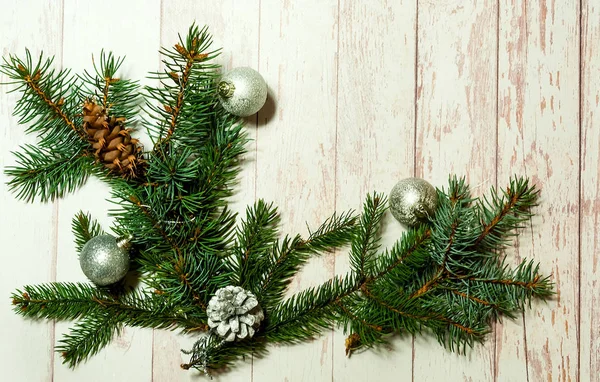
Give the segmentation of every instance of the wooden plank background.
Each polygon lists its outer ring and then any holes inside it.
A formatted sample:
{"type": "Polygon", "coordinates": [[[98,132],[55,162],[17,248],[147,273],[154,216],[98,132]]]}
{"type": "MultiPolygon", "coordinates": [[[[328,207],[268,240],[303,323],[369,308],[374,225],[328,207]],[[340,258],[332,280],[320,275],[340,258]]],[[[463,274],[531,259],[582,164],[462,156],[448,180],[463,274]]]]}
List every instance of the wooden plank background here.
{"type": "MultiPolygon", "coordinates": [[[[600,3],[595,0],[436,0],[306,0],[108,1],[96,3],[81,0],[45,1],[3,1],[0,16],[0,45],[3,54],[23,54],[25,47],[56,56],[56,63],[80,71],[91,66],[91,54],[103,48],[128,56],[122,74],[148,83],[144,73],[160,68],[158,46],[173,44],[178,32],[184,33],[192,21],[210,26],[216,45],[224,48],[220,61],[226,69],[246,65],[258,69],[269,83],[269,101],[257,116],[247,118],[247,128],[254,141],[250,144],[238,192],[232,199],[233,209],[241,211],[258,196],[275,202],[281,208],[284,231],[306,233],[305,222],[316,225],[333,211],[359,207],[367,191],[389,191],[396,181],[409,176],[424,177],[437,186],[444,186],[449,172],[467,177],[476,193],[486,192],[490,186],[502,186],[513,173],[527,175],[542,189],[542,200],[531,223],[509,253],[512,262],[527,256],[540,260],[543,273],[552,273],[558,296],[548,303],[536,302],[517,319],[496,324],[488,342],[463,357],[448,353],[428,337],[398,337],[390,347],[345,358],[342,331],[335,330],[310,343],[291,347],[273,347],[265,359],[248,359],[235,369],[214,379],[224,381],[596,381],[600,372],[600,309],[598,264],[600,260],[600,3]]],[[[192,345],[194,339],[164,331],[128,329],[109,347],[75,370],[69,370],[51,350],[68,325],[63,323],[25,321],[12,313],[8,299],[0,307],[0,368],[6,381],[175,381],[200,380],[197,374],[178,368],[186,358],[178,350],[192,345]]],[[[27,283],[86,280],[80,271],[70,231],[71,216],[82,207],[107,224],[107,187],[94,179],[78,192],[51,204],[26,204],[15,200],[0,174],[0,238],[3,266],[0,276],[0,296],[8,297],[13,289],[27,283]]],[[[0,167],[15,163],[10,151],[25,142],[33,142],[11,116],[17,95],[0,88],[0,167]]],[[[348,270],[347,255],[342,252],[313,261],[294,282],[290,294],[348,270]]],[[[388,215],[383,244],[391,244],[403,229],[388,215]]]]}

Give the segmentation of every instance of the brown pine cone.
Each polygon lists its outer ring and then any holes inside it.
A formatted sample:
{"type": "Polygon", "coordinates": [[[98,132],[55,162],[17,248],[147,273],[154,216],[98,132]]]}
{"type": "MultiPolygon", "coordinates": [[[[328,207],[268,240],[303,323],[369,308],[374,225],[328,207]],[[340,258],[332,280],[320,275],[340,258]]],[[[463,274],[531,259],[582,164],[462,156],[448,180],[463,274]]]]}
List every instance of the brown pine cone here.
{"type": "Polygon", "coordinates": [[[112,171],[118,173],[127,178],[133,178],[138,176],[142,170],[141,147],[138,140],[131,137],[129,129],[124,128],[125,118],[121,117],[108,116],[105,108],[95,103],[95,101],[90,99],[84,102],[83,109],[83,126],[93,147],[96,158],[112,171]]]}

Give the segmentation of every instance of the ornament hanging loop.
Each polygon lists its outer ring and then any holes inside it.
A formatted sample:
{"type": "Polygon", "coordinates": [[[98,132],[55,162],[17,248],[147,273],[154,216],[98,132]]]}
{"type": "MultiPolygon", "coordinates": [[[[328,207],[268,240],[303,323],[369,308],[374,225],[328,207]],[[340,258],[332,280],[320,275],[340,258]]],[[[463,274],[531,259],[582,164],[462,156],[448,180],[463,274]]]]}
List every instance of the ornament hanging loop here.
{"type": "Polygon", "coordinates": [[[224,98],[231,98],[233,95],[235,91],[235,86],[233,83],[226,81],[220,81],[218,85],[218,90],[217,88],[218,95],[224,98]]]}
{"type": "Polygon", "coordinates": [[[131,247],[131,241],[133,237],[131,234],[128,234],[122,237],[118,238],[117,239],[117,245],[119,248],[128,249],[131,247]]]}

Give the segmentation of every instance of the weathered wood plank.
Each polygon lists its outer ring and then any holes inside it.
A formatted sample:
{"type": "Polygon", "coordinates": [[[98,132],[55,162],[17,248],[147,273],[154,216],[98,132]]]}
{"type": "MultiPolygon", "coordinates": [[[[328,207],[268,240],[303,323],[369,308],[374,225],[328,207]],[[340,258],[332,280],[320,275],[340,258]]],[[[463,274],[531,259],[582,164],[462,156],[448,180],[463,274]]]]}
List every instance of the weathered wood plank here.
{"type": "MultiPolygon", "coordinates": [[[[257,160],[256,196],[274,202],[279,206],[282,217],[282,230],[286,233],[307,235],[306,222],[313,227],[325,220],[334,209],[335,191],[336,90],[337,8],[337,0],[309,0],[300,2],[269,0],[261,0],[260,49],[259,68],[270,87],[270,104],[259,113],[257,160]]],[[[254,361],[254,381],[319,381],[332,379],[331,335],[326,335],[312,342],[288,347],[271,347],[268,358],[254,361]]],[[[314,259],[293,283],[292,292],[326,281],[333,275],[333,255],[314,259]]]]}
{"type": "MultiPolygon", "coordinates": [[[[340,2],[339,20],[337,149],[336,168],[336,210],[341,211],[361,208],[367,193],[375,191],[388,193],[397,181],[413,175],[414,164],[415,66],[416,44],[416,1],[412,0],[380,2],[376,4],[345,0],[340,2]]],[[[342,330],[335,330],[333,344],[334,380],[344,381],[349,380],[374,381],[389,380],[410,380],[412,371],[412,341],[409,335],[394,339],[392,346],[353,355],[350,359],[345,356],[344,345],[345,336],[342,330]]],[[[388,214],[383,229],[382,247],[391,246],[404,229],[388,214]]],[[[341,249],[336,256],[335,268],[337,274],[344,274],[350,270],[347,249],[341,249]]]]}
{"type": "MultiPolygon", "coordinates": [[[[493,339],[466,358],[447,353],[431,339],[419,338],[410,357],[410,339],[395,340],[393,353],[384,349],[344,358],[342,332],[300,346],[273,348],[266,359],[254,360],[254,381],[392,380],[446,380],[503,381],[574,380],[591,381],[600,371],[598,313],[598,249],[600,130],[597,126],[600,100],[600,7],[592,0],[582,0],[582,96],[579,116],[579,1],[418,1],[418,48],[414,27],[417,0],[364,5],[347,0],[338,0],[282,2],[272,0],[191,2],[142,1],[95,4],[64,0],[64,57],[62,53],[63,10],[61,3],[41,5],[30,1],[6,3],[0,13],[0,41],[4,53],[22,53],[24,47],[57,55],[57,62],[78,70],[91,67],[91,53],[98,54],[102,46],[128,56],[123,75],[140,79],[159,65],[158,42],[169,44],[193,22],[211,27],[216,46],[225,48],[219,60],[225,67],[250,66],[260,70],[270,84],[270,102],[257,118],[249,118],[248,132],[254,137],[232,206],[239,212],[257,196],[277,202],[282,213],[285,233],[306,232],[304,222],[317,225],[333,211],[359,207],[366,192],[374,190],[388,192],[396,181],[414,173],[441,187],[451,172],[467,176],[478,195],[497,182],[501,187],[512,173],[528,175],[542,188],[542,200],[531,226],[524,232],[510,256],[537,258],[544,273],[553,272],[559,295],[548,304],[537,303],[518,321],[507,320],[497,326],[495,361],[493,339]],[[416,54],[418,67],[415,79],[414,66],[416,54]]],[[[129,329],[108,348],[72,372],[50,351],[55,336],[52,322],[31,323],[16,316],[7,304],[0,310],[1,370],[8,370],[8,380],[198,380],[197,373],[180,371],[181,348],[189,348],[195,339],[166,332],[129,329]]],[[[74,249],[70,225],[71,216],[80,209],[89,210],[107,226],[108,188],[93,179],[83,190],[59,202],[59,206],[18,203],[6,189],[6,176],[0,172],[0,242],[9,243],[7,270],[0,279],[0,295],[6,296],[19,285],[53,280],[84,281],[74,249]]],[[[0,167],[15,163],[10,151],[25,142],[33,142],[10,115],[18,94],[7,94],[2,86],[0,96],[0,167]]],[[[348,270],[345,250],[312,263],[294,284],[294,292],[348,270]]],[[[252,380],[252,360],[218,379],[252,380]]],[[[401,228],[390,217],[383,244],[391,243],[401,228]]],[[[57,339],[68,325],[58,324],[57,339]]]]}
{"type": "MultiPolygon", "coordinates": [[[[158,63],[158,53],[160,26],[160,10],[158,1],[149,2],[141,0],[126,2],[114,0],[104,2],[99,10],[98,4],[76,0],[65,0],[63,65],[81,73],[84,69],[93,70],[92,61],[92,53],[97,60],[102,49],[113,52],[119,56],[128,56],[121,70],[121,76],[141,80],[142,84],[147,84],[146,75],[148,71],[156,70],[158,63]],[[131,16],[135,14],[136,22],[131,22],[131,16]],[[107,8],[115,11],[106,13],[107,8]]],[[[55,362],[55,379],[60,381],[109,380],[147,381],[151,379],[152,363],[152,330],[125,328],[121,335],[117,338],[105,349],[85,363],[73,370],[62,364],[62,358],[57,356],[55,362]]],[[[71,219],[80,210],[89,212],[102,223],[103,227],[108,230],[112,221],[106,213],[115,206],[106,200],[110,195],[110,188],[96,179],[90,179],[80,191],[59,201],[57,281],[87,281],[80,268],[71,230],[71,219]]],[[[57,323],[57,339],[58,341],[71,325],[67,323],[57,323]]],[[[139,136],[143,134],[143,130],[135,134],[139,136]]]]}
{"type": "MultiPolygon", "coordinates": [[[[4,173],[4,167],[15,165],[15,158],[10,151],[17,151],[19,146],[26,143],[35,144],[35,137],[25,135],[25,127],[17,124],[17,119],[11,115],[21,93],[6,94],[13,86],[0,86],[0,241],[4,247],[2,251],[3,270],[0,279],[0,294],[3,300],[0,310],[0,355],[0,367],[6,380],[25,381],[53,381],[53,366],[54,324],[50,322],[25,320],[13,312],[8,298],[15,289],[27,284],[34,284],[52,281],[56,275],[56,209],[53,203],[27,203],[15,200],[15,194],[9,191],[6,183],[10,180],[4,173]]],[[[60,54],[62,43],[61,23],[62,5],[58,3],[48,3],[33,7],[30,2],[9,2],[2,5],[0,16],[0,43],[3,58],[13,53],[24,59],[26,46],[35,58],[42,51],[60,54]]],[[[0,75],[0,84],[9,80],[4,75],[0,75]]]]}
{"type": "Polygon", "coordinates": [[[592,380],[600,374],[600,319],[600,295],[598,291],[600,284],[600,272],[598,265],[600,258],[600,95],[600,4],[591,0],[584,0],[582,4],[581,33],[582,44],[581,59],[581,183],[580,258],[581,273],[580,285],[581,289],[580,302],[580,381],[592,380]]]}
{"type": "MultiPolygon", "coordinates": [[[[497,5],[494,1],[472,1],[458,2],[418,2],[418,46],[416,152],[416,176],[424,178],[439,187],[446,185],[449,173],[466,177],[475,195],[484,192],[495,183],[496,88],[497,5]]],[[[494,347],[493,336],[489,338],[485,345],[478,345],[465,356],[450,353],[438,345],[433,337],[420,336],[415,339],[414,348],[413,381],[440,380],[466,380],[481,381],[492,380],[493,374],[494,347]]]]}
{"type": "Polygon", "coordinates": [[[542,189],[542,198],[532,222],[533,229],[524,232],[519,241],[515,261],[525,257],[540,260],[542,273],[552,272],[557,294],[555,299],[546,304],[535,301],[532,309],[525,312],[524,323],[507,321],[498,329],[497,358],[497,379],[520,381],[558,380],[565,381],[578,379],[578,286],[579,142],[579,12],[578,1],[549,2],[540,0],[521,3],[501,4],[500,19],[499,60],[498,178],[502,182],[514,173],[526,175],[542,189]]]}
{"type": "MultiPolygon", "coordinates": [[[[506,135],[505,131],[512,129],[523,130],[524,126],[523,118],[525,75],[524,68],[526,64],[525,54],[527,33],[526,23],[527,6],[525,2],[514,2],[509,6],[500,6],[500,12],[498,66],[498,145],[506,135]]],[[[522,316],[517,320],[507,320],[496,324],[495,380],[520,381],[528,381],[525,333],[522,316]],[[510,370],[505,370],[505,365],[510,365],[510,370]]],[[[516,168],[506,165],[507,159],[514,156],[514,152],[518,148],[512,140],[509,148],[514,151],[509,154],[506,149],[498,150],[498,175],[501,181],[506,181],[506,177],[514,173],[524,174],[524,168],[516,168]]],[[[517,264],[521,258],[519,248],[508,249],[507,254],[515,257],[513,263],[517,264]]],[[[521,232],[522,240],[527,241],[533,235],[531,225],[521,232]]],[[[519,242],[515,241],[517,247],[519,242]]]]}
{"type": "MultiPolygon", "coordinates": [[[[235,67],[248,66],[257,69],[258,65],[259,1],[197,1],[189,0],[176,2],[163,2],[162,17],[161,43],[168,47],[176,42],[178,33],[183,35],[194,20],[199,27],[207,25],[213,37],[213,47],[223,49],[217,60],[223,67],[224,71],[235,67]]],[[[188,361],[188,356],[181,353],[180,349],[190,349],[197,338],[164,331],[154,331],[154,352],[153,375],[155,382],[163,381],[198,380],[198,372],[194,370],[186,371],[181,369],[179,365],[188,361]]],[[[236,212],[244,213],[247,205],[252,204],[255,198],[256,134],[256,116],[247,118],[246,130],[253,141],[249,142],[247,147],[248,151],[242,164],[242,172],[229,208],[236,212]]],[[[245,362],[240,362],[235,369],[227,372],[226,379],[245,381],[251,379],[251,357],[245,362]]]]}

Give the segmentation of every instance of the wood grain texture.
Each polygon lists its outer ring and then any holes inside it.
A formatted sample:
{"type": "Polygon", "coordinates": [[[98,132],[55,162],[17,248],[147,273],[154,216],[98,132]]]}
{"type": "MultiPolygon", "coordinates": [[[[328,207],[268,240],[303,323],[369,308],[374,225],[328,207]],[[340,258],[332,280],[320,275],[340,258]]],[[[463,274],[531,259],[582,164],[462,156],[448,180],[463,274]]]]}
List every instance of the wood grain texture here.
{"type": "MultiPolygon", "coordinates": [[[[80,71],[91,66],[91,56],[104,48],[127,55],[122,76],[144,80],[146,72],[160,68],[158,46],[173,44],[178,33],[185,34],[191,21],[211,27],[215,46],[224,48],[218,60],[226,69],[245,65],[260,70],[270,87],[266,108],[246,121],[251,141],[232,206],[238,213],[259,197],[276,203],[281,211],[284,233],[307,233],[305,223],[315,227],[335,210],[359,209],[367,191],[388,192],[397,181],[410,175],[422,176],[438,187],[446,184],[448,173],[466,176],[477,196],[496,184],[503,186],[512,174],[528,175],[542,190],[542,199],[530,224],[508,252],[510,263],[532,257],[541,263],[542,274],[552,272],[558,295],[546,304],[537,302],[516,321],[503,320],[484,346],[478,346],[465,357],[448,353],[430,337],[397,337],[391,346],[345,358],[343,332],[336,331],[300,346],[271,347],[265,359],[248,359],[232,371],[215,377],[219,381],[520,381],[595,381],[600,371],[598,272],[600,241],[600,6],[596,0],[466,0],[382,0],[374,2],[343,0],[108,1],[101,4],[76,0],[4,2],[0,16],[0,46],[3,54],[22,54],[24,46],[56,56],[56,63],[80,71]]],[[[199,381],[205,379],[178,366],[186,359],[179,349],[190,347],[196,338],[171,332],[128,329],[106,349],[73,371],[65,367],[51,349],[70,324],[27,321],[13,314],[7,299],[0,308],[0,367],[5,381],[199,381]]],[[[0,173],[0,242],[4,244],[0,294],[5,299],[17,286],[54,280],[83,281],[69,223],[79,209],[88,210],[108,228],[108,188],[93,178],[83,189],[54,204],[24,204],[7,190],[5,173],[0,173]]],[[[4,86],[0,88],[0,167],[15,163],[10,151],[27,142],[34,142],[11,115],[18,94],[7,94],[4,86]]],[[[290,294],[348,271],[347,250],[313,260],[293,283],[290,294]]],[[[392,243],[403,229],[388,216],[384,230],[384,246],[392,243]]]]}
{"type": "MultiPolygon", "coordinates": [[[[128,56],[120,71],[120,76],[142,80],[142,84],[148,83],[144,78],[148,71],[156,70],[158,62],[157,57],[158,41],[160,30],[160,15],[159,2],[138,0],[125,3],[115,0],[105,2],[103,6],[109,9],[121,9],[112,15],[109,22],[97,23],[90,27],[90,21],[98,18],[98,4],[77,0],[64,0],[64,11],[63,65],[79,73],[92,70],[92,54],[97,60],[102,49],[111,51],[118,56],[128,56]],[[142,5],[146,10],[137,16],[137,24],[130,23],[130,15],[136,12],[142,5]]],[[[148,381],[152,376],[152,331],[147,329],[125,328],[121,335],[97,355],[73,370],[64,365],[60,356],[55,357],[55,379],[61,381],[98,381],[113,380],[148,381]]],[[[108,210],[115,207],[108,199],[110,195],[110,188],[99,180],[92,178],[77,192],[59,201],[58,226],[58,236],[57,281],[88,281],[81,271],[71,229],[71,220],[78,211],[88,212],[101,223],[105,230],[109,230],[112,220],[108,215],[108,210]]],[[[61,322],[56,324],[56,336],[58,341],[72,324],[61,322]]],[[[143,131],[135,135],[144,135],[143,131]]]]}
{"type": "MultiPolygon", "coordinates": [[[[225,1],[216,0],[199,2],[193,1],[162,2],[162,21],[161,44],[168,47],[178,41],[178,33],[183,35],[182,25],[189,26],[195,21],[199,27],[207,25],[213,37],[213,48],[224,48],[217,60],[225,71],[235,67],[248,66],[258,70],[259,0],[241,2],[233,0],[225,1]]],[[[197,338],[166,331],[154,331],[154,353],[153,374],[155,382],[198,380],[198,373],[182,370],[179,365],[188,361],[188,356],[181,353],[180,349],[190,349],[197,338]]],[[[256,117],[252,116],[246,122],[246,130],[253,141],[248,144],[248,151],[242,162],[242,171],[235,195],[231,199],[231,210],[244,215],[246,206],[255,199],[256,148],[256,117]]],[[[224,378],[234,380],[251,380],[252,374],[251,356],[246,362],[240,362],[235,369],[228,373],[224,378]]]]}
{"type": "MultiPolygon", "coordinates": [[[[54,280],[56,276],[55,260],[56,256],[56,206],[52,203],[27,203],[14,200],[16,195],[8,190],[8,179],[2,170],[0,174],[0,242],[4,246],[0,253],[3,265],[0,275],[0,351],[0,370],[8,374],[7,378],[19,381],[53,381],[53,366],[54,324],[50,322],[34,322],[26,320],[14,313],[8,298],[15,288],[54,280]]],[[[4,58],[9,54],[24,56],[26,46],[36,57],[42,50],[60,53],[62,45],[61,19],[62,7],[60,3],[44,4],[24,13],[24,7],[33,5],[32,1],[25,1],[20,5],[14,1],[3,5],[0,14],[0,45],[4,58]]],[[[8,86],[1,86],[0,91],[0,168],[15,165],[15,157],[10,151],[16,151],[19,145],[35,143],[34,137],[25,135],[25,127],[17,125],[17,118],[11,116],[19,95],[15,93],[7,94],[8,86]]],[[[9,80],[5,75],[0,74],[0,84],[9,80]]]]}
{"type": "MultiPolygon", "coordinates": [[[[506,132],[513,130],[519,132],[526,128],[526,124],[523,119],[523,110],[525,106],[526,67],[527,11],[526,3],[514,2],[509,6],[500,6],[500,11],[498,66],[498,143],[505,142],[508,148],[498,149],[498,168],[497,172],[502,182],[506,176],[524,171],[523,167],[517,167],[516,151],[520,146],[522,154],[525,149],[518,144],[518,139],[514,137],[517,133],[513,133],[513,141],[506,138],[506,132]],[[514,163],[508,161],[505,155],[511,158],[515,157],[514,163]]],[[[528,380],[527,347],[523,315],[517,320],[507,320],[496,325],[495,380],[520,381],[528,380]],[[504,368],[509,366],[510,370],[504,368]]],[[[530,253],[521,252],[518,247],[519,241],[515,241],[516,247],[507,251],[509,264],[515,264],[530,253]]],[[[521,234],[522,241],[526,242],[533,236],[532,227],[527,227],[521,234]]]]}
{"type": "Polygon", "coordinates": [[[600,281],[600,271],[598,267],[600,259],[600,186],[600,137],[600,6],[596,1],[582,1],[581,34],[581,45],[581,160],[580,253],[580,324],[580,381],[587,381],[600,375],[600,322],[600,297],[599,293],[600,281]]]}
{"type": "Polygon", "coordinates": [[[578,379],[578,336],[579,262],[578,258],[579,190],[579,9],[577,1],[547,2],[542,0],[529,2],[522,6],[508,6],[501,4],[500,21],[501,31],[499,45],[499,120],[498,143],[498,179],[506,179],[514,173],[527,175],[543,192],[532,223],[534,229],[526,231],[519,240],[516,258],[527,257],[540,261],[543,274],[552,272],[557,294],[554,300],[546,304],[535,301],[532,309],[525,312],[524,323],[508,323],[498,341],[498,380],[532,381],[549,380],[569,381],[578,379]],[[512,365],[523,365],[523,356],[526,365],[517,370],[512,365]]]}
{"type": "MultiPolygon", "coordinates": [[[[378,4],[346,0],[340,2],[339,19],[338,94],[336,157],[336,210],[341,211],[360,208],[368,193],[375,191],[388,193],[399,179],[412,176],[414,165],[414,133],[415,65],[416,0],[383,1],[378,4]]],[[[333,346],[334,380],[378,381],[381,377],[381,371],[400,380],[410,380],[412,364],[412,341],[410,336],[397,336],[388,347],[352,355],[351,359],[345,356],[345,336],[342,330],[335,330],[333,346]]],[[[382,246],[391,246],[401,234],[402,229],[389,214],[384,221],[382,246]]],[[[347,248],[337,251],[335,266],[336,274],[346,274],[350,269],[347,248]]]]}
{"type": "MultiPolygon", "coordinates": [[[[494,1],[473,0],[460,2],[420,2],[418,6],[417,84],[416,145],[416,176],[425,178],[437,187],[447,186],[448,173],[466,177],[475,195],[485,192],[495,181],[496,90],[497,6],[494,1]]],[[[432,367],[442,371],[447,380],[484,381],[492,380],[494,353],[493,337],[484,345],[475,347],[466,357],[451,353],[439,346],[431,336],[416,337],[414,344],[413,381],[436,381],[441,374],[432,372],[432,367]]]]}
{"type": "MultiPolygon", "coordinates": [[[[335,166],[337,63],[337,0],[280,1],[276,0],[262,0],[260,12],[260,51],[259,68],[270,87],[270,96],[274,104],[260,111],[257,146],[256,197],[275,202],[282,214],[282,232],[293,234],[307,235],[306,223],[315,228],[334,211],[335,189],[335,166]]],[[[332,335],[326,335],[311,342],[296,346],[271,347],[268,357],[254,361],[254,381],[311,381],[332,380],[332,335]]],[[[303,288],[320,284],[333,276],[333,255],[313,259],[292,284],[290,292],[296,292],[303,288]]]]}

